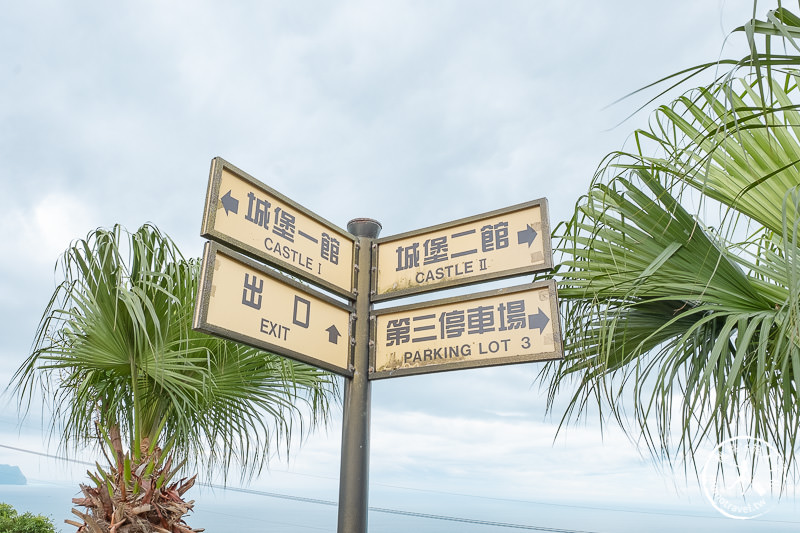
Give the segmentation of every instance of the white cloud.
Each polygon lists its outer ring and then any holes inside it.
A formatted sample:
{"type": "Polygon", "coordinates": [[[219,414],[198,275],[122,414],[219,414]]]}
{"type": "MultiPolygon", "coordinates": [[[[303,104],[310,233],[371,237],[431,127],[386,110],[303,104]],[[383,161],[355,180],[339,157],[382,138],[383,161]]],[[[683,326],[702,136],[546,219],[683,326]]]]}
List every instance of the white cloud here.
{"type": "Polygon", "coordinates": [[[572,428],[567,438],[554,443],[555,426],[520,417],[513,419],[503,418],[481,419],[413,412],[394,412],[376,411],[373,424],[372,458],[373,478],[379,484],[402,484],[403,479],[416,478],[415,487],[435,486],[442,490],[463,492],[466,485],[474,488],[468,492],[486,496],[531,499],[547,496],[556,499],[578,494],[585,499],[601,499],[608,493],[624,493],[634,484],[641,492],[641,500],[648,501],[652,492],[643,489],[648,486],[663,489],[663,483],[651,465],[644,460],[620,431],[611,428],[602,439],[597,427],[572,428]]]}
{"type": "MultiPolygon", "coordinates": [[[[7,251],[14,252],[4,254],[0,261],[0,270],[3,274],[3,281],[10,283],[9,276],[19,276],[27,280],[33,267],[39,274],[44,266],[52,268],[56,260],[75,239],[86,235],[94,218],[94,209],[85,199],[66,192],[55,192],[51,191],[34,197],[29,203],[23,199],[22,205],[13,206],[0,212],[0,225],[4,230],[4,237],[7,251]]],[[[2,186],[0,193],[7,198],[14,198],[13,190],[2,186]]]]}
{"type": "MultiPolygon", "coordinates": [[[[662,75],[717,56],[721,40],[718,2],[655,3],[621,0],[613,3],[449,2],[230,3],[200,2],[145,2],[134,5],[43,2],[10,4],[0,25],[0,41],[11,65],[0,72],[0,152],[7,163],[0,191],[7,205],[0,213],[4,250],[0,265],[4,365],[14,366],[30,343],[35,326],[53,288],[53,263],[69,242],[96,227],[121,222],[131,229],[151,220],[176,238],[187,255],[200,255],[199,228],[210,158],[218,154],[341,227],[353,217],[371,216],[383,222],[385,236],[547,196],[553,225],[568,214],[606,152],[619,148],[633,128],[645,123],[646,115],[606,132],[640,102],[638,98],[603,112],[604,105],[662,75]]],[[[462,491],[507,491],[511,485],[534,495],[540,490],[620,501],[634,484],[654,488],[661,482],[619,433],[611,429],[602,443],[596,423],[572,428],[553,445],[554,424],[544,421],[543,401],[531,384],[537,365],[508,369],[485,369],[375,383],[373,394],[373,482],[462,491]]],[[[293,458],[289,468],[337,479],[340,431],[337,419],[326,435],[314,436],[293,458]]],[[[750,2],[727,3],[723,13],[726,30],[750,15],[750,2]]]]}

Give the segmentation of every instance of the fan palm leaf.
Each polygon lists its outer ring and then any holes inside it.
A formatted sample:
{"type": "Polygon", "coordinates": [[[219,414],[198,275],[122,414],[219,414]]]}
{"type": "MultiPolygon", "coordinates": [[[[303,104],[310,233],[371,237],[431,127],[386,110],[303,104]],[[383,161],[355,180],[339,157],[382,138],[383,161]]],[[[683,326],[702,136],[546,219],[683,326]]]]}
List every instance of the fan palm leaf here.
{"type": "Polygon", "coordinates": [[[649,129],[635,132],[636,151],[613,153],[601,166],[586,196],[580,199],[571,220],[557,228],[559,293],[564,317],[565,359],[545,366],[539,378],[548,386],[548,407],[554,410],[559,392],[569,390],[569,400],[561,420],[562,425],[597,408],[603,421],[614,420],[658,457],[672,460],[694,457],[699,447],[745,433],[776,445],[785,459],[784,474],[792,470],[800,423],[800,266],[800,120],[798,76],[785,67],[800,64],[800,56],[759,53],[754,41],[757,34],[789,39],[794,47],[800,31],[800,20],[784,8],[769,13],[767,22],[752,21],[744,27],[753,51],[747,62],[755,74],[745,78],[726,75],[655,110],[649,129]]]}
{"type": "Polygon", "coordinates": [[[87,445],[107,443],[116,456],[110,459],[117,472],[124,472],[121,441],[129,451],[134,464],[145,464],[153,454],[166,460],[169,450],[189,469],[205,468],[209,475],[221,472],[225,478],[233,465],[239,466],[243,480],[258,473],[281,443],[288,448],[292,436],[327,420],[329,409],[338,394],[337,381],[326,372],[272,354],[193,331],[191,325],[200,268],[199,261],[184,259],[173,242],[152,225],[145,225],[132,234],[117,226],[109,230],[99,229],[72,244],[60,259],[62,279],[43,314],[30,356],[16,372],[13,383],[25,410],[33,398],[46,398],[53,413],[51,430],[68,452],[87,445]]]}

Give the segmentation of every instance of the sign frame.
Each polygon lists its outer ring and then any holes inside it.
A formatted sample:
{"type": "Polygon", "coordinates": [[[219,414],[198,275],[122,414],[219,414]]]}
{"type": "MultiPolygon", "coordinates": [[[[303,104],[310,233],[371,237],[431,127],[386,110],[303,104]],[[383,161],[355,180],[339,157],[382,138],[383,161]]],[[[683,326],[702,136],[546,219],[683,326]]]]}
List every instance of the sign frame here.
{"type": "Polygon", "coordinates": [[[449,289],[456,287],[472,285],[489,281],[505,279],[517,276],[552,270],[553,266],[551,234],[547,197],[534,200],[428,227],[382,238],[376,239],[373,248],[372,263],[376,271],[372,279],[371,291],[372,295],[371,301],[380,302],[428,292],[449,289]],[[383,245],[385,249],[389,249],[390,243],[441,231],[478,223],[483,220],[539,206],[541,217],[541,235],[543,246],[543,260],[541,264],[511,268],[505,270],[483,274],[479,274],[465,278],[448,279],[433,284],[410,287],[383,294],[378,294],[379,258],[379,248],[383,245]]]}
{"type": "Polygon", "coordinates": [[[248,345],[252,347],[326,370],[345,377],[353,377],[353,325],[355,308],[351,305],[338,300],[303,284],[234,251],[218,243],[206,241],[204,249],[202,267],[192,325],[194,330],[248,345]],[[339,308],[349,313],[348,331],[346,335],[348,368],[342,368],[330,363],[302,353],[245,334],[212,324],[207,321],[212,289],[212,280],[217,254],[222,254],[255,270],[272,280],[339,308]]]}
{"type": "Polygon", "coordinates": [[[508,356],[481,360],[462,360],[440,364],[397,369],[384,371],[376,371],[376,363],[377,343],[372,341],[370,349],[370,367],[369,380],[425,374],[474,368],[478,368],[563,359],[563,344],[556,283],[553,279],[526,284],[435,300],[375,310],[371,313],[374,318],[371,322],[371,339],[377,341],[377,317],[383,315],[423,309],[513,294],[546,288],[549,294],[550,306],[550,324],[552,324],[554,343],[554,351],[527,355],[508,356]]]}
{"type": "Polygon", "coordinates": [[[240,253],[273,266],[351,300],[355,300],[355,274],[354,270],[357,239],[350,233],[309,210],[220,157],[216,157],[212,159],[201,228],[201,236],[226,246],[240,253]],[[351,266],[349,289],[337,285],[320,276],[313,274],[279,258],[267,253],[217,229],[216,222],[218,207],[212,204],[215,199],[225,200],[220,198],[222,177],[225,170],[267,195],[271,196],[343,238],[352,243],[353,256],[343,256],[351,266]]]}

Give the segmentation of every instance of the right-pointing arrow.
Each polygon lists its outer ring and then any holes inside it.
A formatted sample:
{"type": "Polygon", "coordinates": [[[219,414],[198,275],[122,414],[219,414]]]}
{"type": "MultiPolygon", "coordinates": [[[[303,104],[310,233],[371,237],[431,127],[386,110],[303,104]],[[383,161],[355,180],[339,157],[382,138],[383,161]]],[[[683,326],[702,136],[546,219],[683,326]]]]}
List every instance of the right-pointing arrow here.
{"type": "Polygon", "coordinates": [[[544,329],[550,321],[549,317],[545,315],[541,308],[538,308],[538,312],[535,314],[528,315],[528,325],[529,329],[539,329],[539,333],[542,334],[544,329]]]}
{"type": "Polygon", "coordinates": [[[221,202],[224,208],[227,216],[231,210],[234,214],[238,214],[238,208],[239,200],[234,198],[231,194],[231,189],[221,198],[221,202]]]}
{"type": "Polygon", "coordinates": [[[529,248],[537,236],[537,233],[530,224],[527,224],[527,228],[524,230],[518,232],[518,244],[527,244],[529,248]]]}

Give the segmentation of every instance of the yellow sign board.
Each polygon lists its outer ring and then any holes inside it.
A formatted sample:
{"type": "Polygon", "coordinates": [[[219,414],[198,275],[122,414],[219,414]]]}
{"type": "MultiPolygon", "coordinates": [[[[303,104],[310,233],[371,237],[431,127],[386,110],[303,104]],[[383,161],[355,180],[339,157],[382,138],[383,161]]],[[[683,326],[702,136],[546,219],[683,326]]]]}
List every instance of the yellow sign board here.
{"type": "Polygon", "coordinates": [[[353,273],[355,241],[353,236],[304,208],[222,159],[214,158],[212,163],[201,234],[247,255],[270,264],[347,297],[353,298],[353,273]]]}
{"type": "Polygon", "coordinates": [[[352,375],[350,364],[351,333],[350,329],[351,307],[235,254],[214,243],[206,243],[203,260],[202,273],[193,326],[198,330],[240,342],[347,376],[352,375]]]}
{"type": "Polygon", "coordinates": [[[552,269],[551,242],[546,198],[480,215],[416,231],[377,240],[377,276],[373,301],[387,300],[411,294],[552,269]]]}
{"type": "Polygon", "coordinates": [[[375,343],[372,355],[370,380],[405,375],[562,358],[561,333],[555,282],[547,281],[533,284],[435,301],[375,311],[373,338],[375,343]]]}

